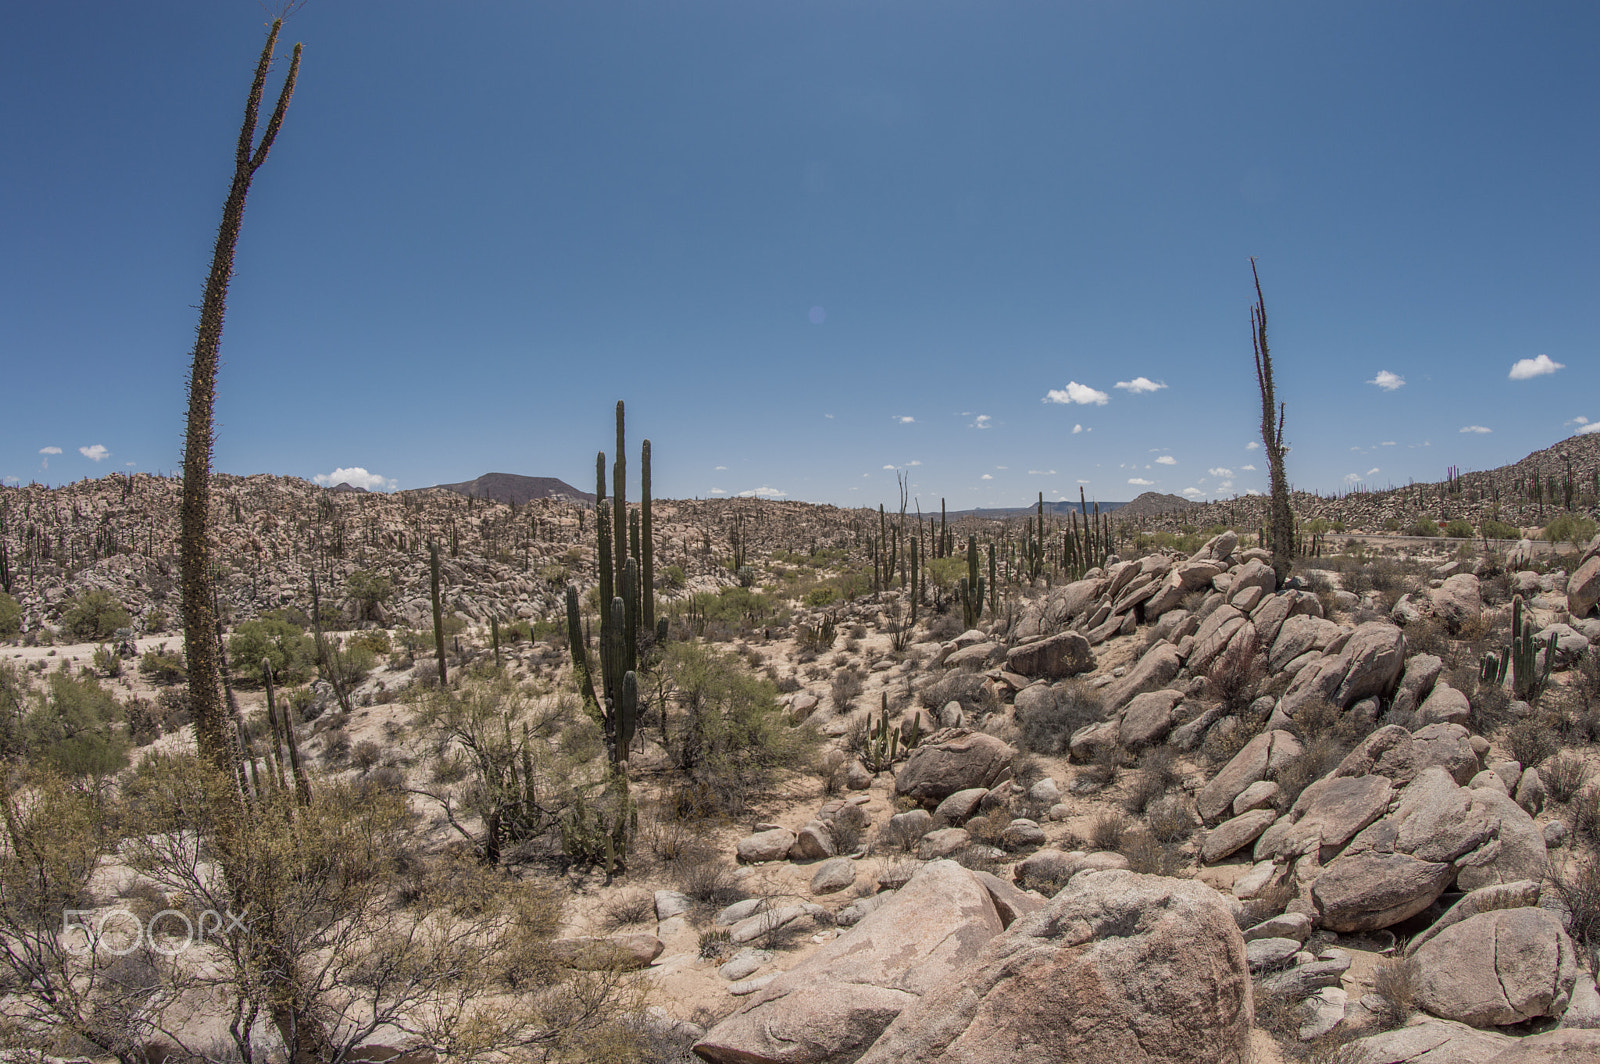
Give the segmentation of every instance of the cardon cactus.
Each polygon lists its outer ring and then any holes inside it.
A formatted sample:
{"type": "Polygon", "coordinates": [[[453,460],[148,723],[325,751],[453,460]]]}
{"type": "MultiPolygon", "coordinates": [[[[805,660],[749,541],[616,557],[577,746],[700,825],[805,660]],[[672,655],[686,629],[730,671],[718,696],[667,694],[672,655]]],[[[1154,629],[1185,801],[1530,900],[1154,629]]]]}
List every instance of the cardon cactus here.
{"type": "Polygon", "coordinates": [[[984,597],[987,586],[985,578],[979,575],[979,559],[975,535],[969,535],[967,549],[967,561],[968,575],[962,578],[959,584],[959,592],[962,603],[964,625],[969,629],[976,627],[980,620],[984,609],[984,597]]]}

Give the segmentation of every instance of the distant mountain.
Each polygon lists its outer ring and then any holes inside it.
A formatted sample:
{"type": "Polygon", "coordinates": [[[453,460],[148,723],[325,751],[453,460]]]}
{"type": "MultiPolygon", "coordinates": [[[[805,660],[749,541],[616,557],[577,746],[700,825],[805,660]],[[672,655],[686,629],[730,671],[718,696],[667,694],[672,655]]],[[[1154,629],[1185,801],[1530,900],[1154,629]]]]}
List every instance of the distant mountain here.
{"type": "Polygon", "coordinates": [[[1180,496],[1153,492],[1145,492],[1132,501],[1118,508],[1119,516],[1124,518],[1146,516],[1191,508],[1197,504],[1180,496]]]}
{"type": "Polygon", "coordinates": [[[342,482],[328,490],[339,493],[368,493],[368,489],[351,485],[347,482],[342,482]]]}
{"type": "Polygon", "coordinates": [[[437,485],[435,487],[475,498],[496,501],[513,505],[520,505],[534,499],[561,499],[593,505],[595,498],[593,494],[582,491],[557,478],[528,476],[502,473],[487,473],[471,481],[437,485]]]}

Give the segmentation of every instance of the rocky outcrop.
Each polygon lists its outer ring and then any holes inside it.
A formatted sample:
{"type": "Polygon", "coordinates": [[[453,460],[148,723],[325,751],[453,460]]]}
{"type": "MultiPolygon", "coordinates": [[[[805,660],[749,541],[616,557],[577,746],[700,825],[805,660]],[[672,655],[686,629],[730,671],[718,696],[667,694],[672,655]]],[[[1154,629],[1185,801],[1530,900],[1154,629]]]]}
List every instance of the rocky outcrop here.
{"type": "Polygon", "coordinates": [[[901,1012],[930,992],[959,978],[1003,925],[989,894],[967,871],[951,861],[936,861],[922,867],[894,897],[801,963],[758,990],[738,1012],[714,1026],[694,1048],[699,1057],[714,1064],[811,1064],[856,1060],[901,1012]]]}
{"type": "Polygon", "coordinates": [[[1065,1060],[1136,1061],[1158,1064],[1201,1061],[1240,1064],[1247,1060],[1253,1007],[1243,939],[1220,895],[1198,882],[1120,872],[1096,872],[1078,876],[1043,909],[1019,920],[989,942],[969,967],[905,1009],[859,1064],[1043,1064],[1065,1060]]]}
{"type": "Polygon", "coordinates": [[[940,731],[922,742],[899,768],[895,778],[896,794],[926,803],[934,803],[960,791],[975,788],[989,789],[1008,776],[1016,751],[1010,745],[990,735],[959,729],[940,731]]]}
{"type": "Polygon", "coordinates": [[[1197,793],[1196,802],[1199,813],[1207,823],[1215,823],[1227,815],[1235,799],[1249,786],[1266,778],[1269,772],[1286,765],[1301,754],[1303,749],[1299,741],[1288,731],[1274,730],[1257,735],[1209,782],[1197,793]]]}
{"type": "Polygon", "coordinates": [[[1014,648],[1006,654],[1006,669],[1025,677],[1065,678],[1091,671],[1096,667],[1096,659],[1086,638],[1077,632],[1067,631],[1014,648]]]}
{"type": "Polygon", "coordinates": [[[1350,932],[1381,929],[1420,913],[1436,900],[1452,879],[1454,870],[1449,863],[1424,861],[1402,853],[1364,853],[1336,858],[1315,880],[1312,890],[1313,897],[1321,912],[1323,926],[1335,931],[1350,932]]]}
{"type": "Polygon", "coordinates": [[[1416,950],[1413,956],[1421,972],[1418,1003],[1434,1015],[1480,1027],[1509,1025],[1542,1016],[1559,1016],[1567,1006],[1578,969],[1573,946],[1556,914],[1540,908],[1513,908],[1482,913],[1450,926],[1416,950]]]}

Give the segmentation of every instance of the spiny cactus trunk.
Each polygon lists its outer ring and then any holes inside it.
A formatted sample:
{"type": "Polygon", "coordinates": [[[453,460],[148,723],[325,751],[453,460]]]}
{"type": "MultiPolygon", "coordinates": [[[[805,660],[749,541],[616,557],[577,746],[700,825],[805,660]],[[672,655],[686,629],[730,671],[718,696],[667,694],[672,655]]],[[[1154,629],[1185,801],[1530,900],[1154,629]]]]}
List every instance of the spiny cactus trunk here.
{"type": "Polygon", "coordinates": [[[642,623],[645,631],[654,631],[656,627],[653,569],[653,540],[651,470],[651,441],[647,439],[642,442],[641,453],[641,499],[640,504],[641,522],[640,557],[642,584],[641,591],[641,603],[642,623]]]}
{"type": "Polygon", "coordinates": [[[219,657],[214,631],[216,621],[211,590],[212,553],[209,523],[209,487],[216,374],[228,290],[246,199],[254,174],[265,161],[283,121],[298,72],[302,47],[297,43],[280,97],[259,145],[255,145],[255,130],[268,71],[282,19],[273,22],[257,65],[236,149],[234,178],[224,206],[204,295],[191,366],[181,509],[180,580],[189,689],[201,756],[221,771],[232,774],[232,750],[222,696],[219,657]]]}
{"type": "Polygon", "coordinates": [[[1272,366],[1267,339],[1267,317],[1254,258],[1251,258],[1252,272],[1258,298],[1251,315],[1255,365],[1262,406],[1262,440],[1269,466],[1270,493],[1268,531],[1272,564],[1280,584],[1287,577],[1292,567],[1294,532],[1294,519],[1290,505],[1284,462],[1285,445],[1283,439],[1284,405],[1276,400],[1272,366]]]}
{"type": "Polygon", "coordinates": [[[440,590],[440,567],[437,543],[430,544],[430,591],[438,676],[441,686],[447,685],[447,673],[444,642],[442,606],[440,590]]]}

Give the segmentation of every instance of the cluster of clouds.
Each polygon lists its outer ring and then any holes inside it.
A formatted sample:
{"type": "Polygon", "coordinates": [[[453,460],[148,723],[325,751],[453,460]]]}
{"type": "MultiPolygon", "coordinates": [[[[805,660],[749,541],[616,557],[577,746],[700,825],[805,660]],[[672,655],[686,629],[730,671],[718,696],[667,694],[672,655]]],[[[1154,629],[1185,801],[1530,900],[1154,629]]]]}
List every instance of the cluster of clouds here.
{"type": "MultiPolygon", "coordinates": [[[[1069,381],[1065,388],[1048,390],[1042,401],[1049,404],[1066,405],[1106,405],[1110,399],[1109,393],[1075,381],[1069,381]]],[[[1113,387],[1134,395],[1150,393],[1168,388],[1165,382],[1152,380],[1142,375],[1129,380],[1116,382],[1113,387]]]]}
{"type": "MultiPolygon", "coordinates": [[[[97,443],[89,445],[77,447],[79,454],[91,461],[98,463],[111,456],[112,452],[102,444],[97,443]]],[[[62,447],[52,445],[40,448],[38,452],[42,457],[40,466],[44,469],[48,469],[48,464],[51,457],[63,454],[62,447]]]]}
{"type": "Polygon", "coordinates": [[[397,481],[369,471],[363,467],[341,467],[328,474],[316,474],[313,478],[313,482],[325,487],[332,487],[344,483],[371,491],[394,491],[397,487],[397,481]]]}
{"type": "Polygon", "coordinates": [[[1569,425],[1577,425],[1576,434],[1581,435],[1592,434],[1600,432],[1600,421],[1593,421],[1583,416],[1579,416],[1566,423],[1569,425]]]}

